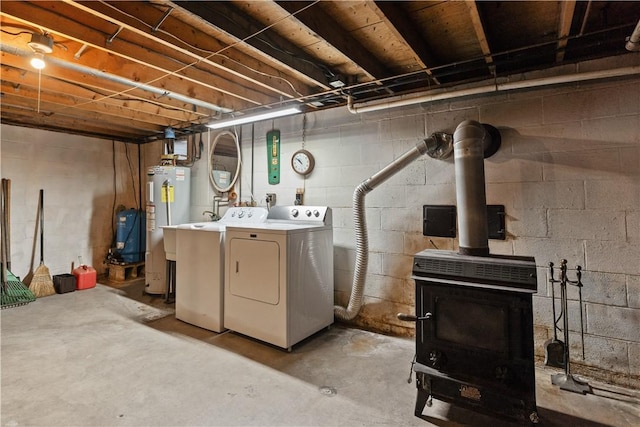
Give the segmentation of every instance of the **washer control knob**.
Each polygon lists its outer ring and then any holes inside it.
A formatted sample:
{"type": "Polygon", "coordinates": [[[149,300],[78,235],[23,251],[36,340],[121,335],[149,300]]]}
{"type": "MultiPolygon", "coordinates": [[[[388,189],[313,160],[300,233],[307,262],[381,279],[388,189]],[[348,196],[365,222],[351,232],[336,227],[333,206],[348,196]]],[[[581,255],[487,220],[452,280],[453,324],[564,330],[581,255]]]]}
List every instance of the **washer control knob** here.
{"type": "Polygon", "coordinates": [[[304,213],[306,213],[307,217],[311,217],[311,213],[312,214],[310,210],[308,210],[304,213]]]}
{"type": "Polygon", "coordinates": [[[245,214],[246,213],[242,210],[240,210],[238,214],[239,219],[240,218],[243,218],[245,214]]]}
{"type": "Polygon", "coordinates": [[[291,212],[292,216],[295,218],[299,215],[299,211],[297,209],[293,209],[291,212]]]}
{"type": "Polygon", "coordinates": [[[250,209],[247,214],[247,215],[250,219],[253,215],[253,213],[250,209]]]}
{"type": "Polygon", "coordinates": [[[318,210],[314,210],[313,213],[316,218],[319,217],[320,214],[318,210]]]}

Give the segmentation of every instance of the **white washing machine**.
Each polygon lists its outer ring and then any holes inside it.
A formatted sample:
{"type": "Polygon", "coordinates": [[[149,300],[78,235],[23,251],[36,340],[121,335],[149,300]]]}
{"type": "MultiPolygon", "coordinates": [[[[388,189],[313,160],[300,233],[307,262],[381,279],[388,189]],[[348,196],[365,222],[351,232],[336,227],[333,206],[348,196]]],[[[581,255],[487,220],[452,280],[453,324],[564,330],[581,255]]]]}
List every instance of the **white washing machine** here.
{"type": "Polygon", "coordinates": [[[256,224],[266,221],[268,210],[263,207],[230,207],[220,221],[183,224],[177,226],[176,235],[176,303],[175,308],[176,318],[191,324],[216,332],[221,332],[225,330],[223,319],[224,248],[225,230],[230,224],[256,224]]]}
{"type": "Polygon", "coordinates": [[[330,208],[310,206],[275,206],[270,209],[267,222],[260,224],[227,227],[225,242],[226,261],[225,276],[225,298],[224,323],[226,328],[288,350],[295,344],[333,323],[334,286],[332,217],[330,208]]]}

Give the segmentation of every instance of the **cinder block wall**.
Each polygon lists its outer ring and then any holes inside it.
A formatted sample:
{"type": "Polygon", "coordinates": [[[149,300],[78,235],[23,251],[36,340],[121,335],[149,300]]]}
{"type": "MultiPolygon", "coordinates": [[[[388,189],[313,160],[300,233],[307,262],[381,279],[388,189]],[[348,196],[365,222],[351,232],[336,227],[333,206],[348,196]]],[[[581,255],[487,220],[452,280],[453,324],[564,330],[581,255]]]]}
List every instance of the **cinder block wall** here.
{"type": "MultiPolygon", "coordinates": [[[[278,204],[294,204],[296,188],[305,188],[305,203],[333,207],[336,302],[344,306],[349,297],[355,260],[355,240],[351,206],[354,187],[434,131],[452,132],[462,120],[472,119],[491,124],[501,129],[503,146],[495,156],[485,161],[488,203],[506,205],[508,240],[489,242],[493,254],[535,255],[538,267],[538,292],[534,299],[537,355],[542,356],[544,341],[550,336],[551,302],[546,263],[566,258],[571,268],[577,264],[584,268],[585,334],[586,361],[581,360],[577,294],[571,292],[571,348],[576,369],[610,381],[640,388],[640,126],[640,78],[583,83],[434,103],[356,115],[343,108],[307,114],[307,124],[303,132],[301,115],[242,128],[243,162],[240,192],[244,202],[252,196],[262,206],[266,192],[277,194],[278,204]],[[273,127],[282,130],[281,184],[268,185],[265,135],[273,127]],[[292,154],[303,146],[314,154],[317,168],[304,180],[293,172],[289,163],[292,154]]],[[[39,264],[36,226],[38,189],[45,188],[45,260],[53,275],[68,272],[79,254],[103,273],[102,262],[110,245],[113,197],[117,205],[134,206],[138,192],[137,179],[132,181],[123,143],[2,125],[1,176],[12,179],[12,262],[14,272],[22,277],[39,264]],[[111,152],[116,151],[115,187],[111,152]]],[[[453,159],[442,161],[422,157],[368,195],[366,200],[370,253],[364,308],[354,324],[388,334],[413,335],[413,328],[395,318],[396,312],[413,312],[414,285],[410,278],[412,256],[424,248],[457,249],[457,240],[422,236],[422,205],[427,204],[455,204],[453,159]]],[[[192,169],[192,220],[203,220],[202,211],[211,204],[205,155],[192,169]]],[[[142,166],[155,165],[161,151],[161,143],[144,146],[142,166]]],[[[137,147],[128,147],[134,171],[137,175],[137,147]]]]}
{"type": "MultiPolygon", "coordinates": [[[[535,256],[538,267],[538,291],[534,298],[537,356],[544,356],[544,341],[552,335],[551,292],[548,283],[548,263],[568,259],[569,277],[575,279],[575,265],[583,267],[583,291],[585,328],[585,361],[581,358],[578,294],[570,289],[570,341],[574,370],[620,384],[640,387],[640,77],[631,80],[579,83],[447,101],[355,115],[343,108],[307,114],[307,127],[302,132],[302,115],[254,125],[253,151],[251,148],[251,126],[243,127],[243,201],[252,193],[259,204],[263,204],[266,192],[277,194],[278,204],[293,204],[296,188],[305,188],[305,205],[330,205],[334,215],[334,251],[336,302],[345,306],[350,295],[355,259],[355,238],[352,215],[352,195],[356,186],[434,131],[452,132],[462,120],[473,119],[500,128],[503,145],[498,153],[485,161],[488,203],[506,205],[507,240],[490,240],[491,253],[535,256]],[[273,128],[282,130],[281,184],[268,185],[265,134],[273,128]],[[291,154],[303,147],[314,153],[317,168],[304,180],[290,169],[291,154]],[[251,167],[254,171],[254,187],[249,189],[251,167]]],[[[443,161],[424,156],[369,194],[365,200],[370,252],[364,307],[354,324],[385,333],[411,336],[413,327],[396,319],[396,312],[414,312],[414,283],[410,278],[413,254],[426,248],[457,249],[457,239],[422,236],[422,206],[426,204],[455,204],[453,158],[443,161]]]]}

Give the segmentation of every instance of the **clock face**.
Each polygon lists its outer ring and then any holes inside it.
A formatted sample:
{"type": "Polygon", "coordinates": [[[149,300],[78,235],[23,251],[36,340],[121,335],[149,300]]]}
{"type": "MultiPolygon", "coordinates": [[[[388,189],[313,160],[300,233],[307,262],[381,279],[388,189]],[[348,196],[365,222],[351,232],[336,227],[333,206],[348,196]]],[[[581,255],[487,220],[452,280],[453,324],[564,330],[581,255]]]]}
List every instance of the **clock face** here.
{"type": "Polygon", "coordinates": [[[311,153],[305,150],[298,150],[293,156],[291,160],[291,164],[294,171],[302,175],[306,175],[310,173],[313,169],[314,165],[314,159],[311,153]]]}

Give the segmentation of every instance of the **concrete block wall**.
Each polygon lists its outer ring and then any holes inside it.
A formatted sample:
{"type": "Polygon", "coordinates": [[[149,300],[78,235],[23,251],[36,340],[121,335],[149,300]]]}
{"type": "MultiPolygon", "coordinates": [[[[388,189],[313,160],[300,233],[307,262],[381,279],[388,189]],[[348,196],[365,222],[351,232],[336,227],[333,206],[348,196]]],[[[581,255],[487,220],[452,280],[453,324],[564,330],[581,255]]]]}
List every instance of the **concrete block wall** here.
{"type": "Polygon", "coordinates": [[[1,126],[0,159],[0,175],[11,180],[11,249],[12,272],[23,279],[40,265],[40,246],[38,212],[39,189],[44,189],[44,260],[52,275],[70,273],[80,255],[85,264],[92,265],[101,274],[107,270],[103,262],[111,245],[115,226],[113,210],[120,205],[130,209],[139,206],[138,181],[138,146],[112,141],[7,125],[1,126]]]}
{"type": "MultiPolygon", "coordinates": [[[[296,188],[305,188],[305,205],[330,205],[334,214],[335,303],[346,305],[350,294],[355,260],[355,238],[352,215],[352,195],[356,186],[434,131],[452,132],[461,121],[471,119],[494,125],[501,130],[502,146],[498,153],[485,161],[487,203],[506,205],[507,240],[490,240],[491,253],[534,256],[538,266],[538,292],[534,297],[537,357],[544,356],[544,341],[552,335],[551,292],[547,279],[548,263],[568,259],[570,279],[575,277],[575,265],[583,267],[585,361],[581,352],[578,295],[570,289],[570,342],[574,369],[609,381],[640,387],[640,127],[640,78],[616,81],[589,82],[447,101],[355,115],[343,108],[307,114],[307,128],[302,132],[302,115],[254,124],[254,151],[250,150],[251,125],[244,126],[242,184],[245,201],[251,192],[261,205],[267,192],[276,193],[278,204],[293,204],[296,188]],[[274,127],[282,133],[281,184],[268,185],[265,134],[274,127]],[[316,169],[305,179],[295,174],[288,163],[293,153],[304,145],[316,158],[316,169]],[[252,167],[254,188],[248,187],[252,167]]],[[[410,277],[413,254],[427,248],[457,250],[457,239],[422,236],[422,206],[426,204],[455,204],[453,159],[437,160],[424,156],[371,192],[365,200],[370,252],[364,307],[354,323],[386,334],[413,335],[412,326],[396,320],[396,312],[414,312],[414,284],[410,277]]]]}
{"type": "MultiPolygon", "coordinates": [[[[306,205],[327,205],[333,209],[334,229],[335,301],[342,306],[347,303],[351,289],[355,259],[355,237],[352,214],[352,197],[355,187],[434,131],[452,132],[461,121],[471,118],[500,128],[503,148],[485,163],[488,203],[506,205],[507,240],[490,240],[491,253],[535,256],[538,267],[538,292],[534,298],[537,355],[543,356],[544,342],[551,334],[551,294],[547,279],[547,262],[567,258],[570,268],[578,264],[584,268],[585,361],[581,357],[577,294],[570,292],[571,348],[575,367],[596,377],[640,388],[640,114],[640,78],[613,81],[590,82],[431,103],[356,115],[342,108],[307,114],[307,127],[302,131],[302,115],[242,127],[243,166],[238,191],[243,201],[253,200],[264,206],[266,193],[276,193],[279,205],[293,205],[297,188],[304,188],[306,205]],[[268,185],[265,133],[274,128],[281,130],[281,184],[268,185]],[[315,154],[316,168],[306,179],[292,172],[289,161],[294,152],[303,147],[315,154]]],[[[38,189],[45,188],[45,260],[53,275],[68,272],[79,254],[103,273],[102,263],[111,242],[112,203],[131,207],[138,203],[138,179],[131,179],[124,143],[2,125],[0,175],[13,180],[12,259],[15,273],[22,276],[39,263],[36,227],[38,189]],[[115,144],[115,187],[111,154],[115,144]]],[[[410,277],[413,254],[427,248],[457,250],[457,240],[422,235],[422,205],[427,204],[455,204],[453,159],[437,160],[423,156],[366,196],[366,212],[370,251],[364,306],[354,324],[385,333],[412,336],[413,327],[395,319],[396,312],[414,312],[414,284],[410,277]]],[[[208,181],[208,146],[216,132],[206,133],[204,158],[193,165],[191,221],[205,221],[202,211],[210,209],[213,193],[208,181]]],[[[161,141],[143,146],[142,167],[158,164],[162,148],[161,141]]],[[[129,146],[133,174],[137,174],[137,147],[129,146]]]]}

